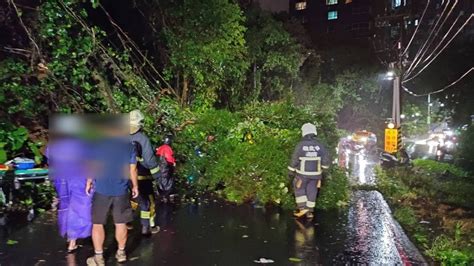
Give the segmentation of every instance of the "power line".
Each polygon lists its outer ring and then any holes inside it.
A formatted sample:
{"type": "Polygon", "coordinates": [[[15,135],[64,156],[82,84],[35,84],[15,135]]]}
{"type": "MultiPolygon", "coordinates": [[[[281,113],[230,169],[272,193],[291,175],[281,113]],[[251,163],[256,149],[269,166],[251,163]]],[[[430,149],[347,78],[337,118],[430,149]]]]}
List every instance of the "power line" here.
{"type": "Polygon", "coordinates": [[[419,57],[417,62],[412,62],[413,66],[411,70],[412,71],[407,71],[407,73],[405,73],[405,77],[407,77],[415,70],[418,65],[418,64],[426,62],[436,51],[442,43],[444,40],[450,33],[453,27],[457,22],[462,13],[460,13],[450,28],[446,33],[440,42],[438,42],[438,45],[433,49],[429,55],[425,57],[425,56],[428,52],[428,50],[448,19],[451,15],[458,2],[457,0],[456,0],[447,15],[442,22],[436,31],[435,35],[430,40],[428,45],[421,55],[419,57]]]}
{"type": "Polygon", "coordinates": [[[428,96],[428,95],[440,93],[446,90],[455,85],[459,82],[471,72],[474,71],[474,67],[471,67],[471,68],[458,78],[458,79],[444,87],[438,90],[430,92],[431,93],[419,94],[415,93],[407,88],[406,86],[402,85],[402,87],[404,90],[405,91],[411,95],[417,97],[428,96]]]}
{"type": "Polygon", "coordinates": [[[407,46],[403,52],[402,55],[406,54],[416,34],[418,30],[418,29],[423,21],[423,19],[430,3],[430,0],[428,0],[426,5],[419,22],[409,42],[407,46]]]}
{"type": "Polygon", "coordinates": [[[420,71],[411,77],[407,79],[404,79],[402,83],[405,83],[415,78],[421,74],[439,55],[445,50],[454,39],[464,28],[470,21],[474,16],[474,14],[471,14],[471,15],[452,37],[452,38],[448,40],[448,41],[443,47],[435,56],[435,57],[430,60],[420,71]]]}
{"type": "Polygon", "coordinates": [[[428,36],[422,46],[418,51],[415,56],[410,66],[406,72],[406,73],[410,73],[413,69],[414,68],[417,61],[420,60],[421,60],[421,54],[424,53],[427,45],[431,39],[434,32],[437,27],[439,22],[444,15],[449,5],[450,1],[451,0],[448,0],[443,10],[440,15],[437,19],[436,21],[430,29],[430,32],[428,36]]]}

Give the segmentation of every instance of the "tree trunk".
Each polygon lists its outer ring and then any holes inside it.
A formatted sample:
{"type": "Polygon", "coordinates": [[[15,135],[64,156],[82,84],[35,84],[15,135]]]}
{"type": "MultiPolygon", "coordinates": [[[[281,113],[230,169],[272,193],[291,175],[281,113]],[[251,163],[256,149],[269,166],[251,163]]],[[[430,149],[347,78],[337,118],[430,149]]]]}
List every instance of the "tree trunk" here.
{"type": "Polygon", "coordinates": [[[118,110],[115,104],[115,100],[113,99],[113,95],[110,86],[103,76],[96,70],[93,70],[92,75],[94,79],[98,82],[97,87],[101,93],[103,98],[104,99],[107,106],[108,111],[113,113],[116,114],[118,113],[118,110]]]}
{"type": "Polygon", "coordinates": [[[183,75],[182,86],[181,103],[182,106],[185,106],[187,103],[188,94],[189,86],[189,81],[186,75],[183,75]]]}

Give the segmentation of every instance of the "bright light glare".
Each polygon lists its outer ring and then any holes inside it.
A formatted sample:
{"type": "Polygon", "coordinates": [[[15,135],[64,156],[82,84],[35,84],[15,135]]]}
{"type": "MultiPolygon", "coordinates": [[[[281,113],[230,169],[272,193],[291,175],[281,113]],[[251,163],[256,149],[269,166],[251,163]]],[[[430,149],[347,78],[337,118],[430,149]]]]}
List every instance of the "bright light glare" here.
{"type": "Polygon", "coordinates": [[[440,143],[437,141],[433,140],[429,140],[428,142],[427,140],[427,145],[432,146],[436,146],[440,143]]]}
{"type": "Polygon", "coordinates": [[[387,126],[389,129],[393,129],[395,126],[395,124],[391,122],[387,124],[387,126]]]}
{"type": "Polygon", "coordinates": [[[401,119],[405,119],[406,116],[403,114],[401,114],[400,117],[401,119]]]}
{"type": "Polygon", "coordinates": [[[395,72],[393,71],[389,71],[386,73],[386,77],[389,78],[391,78],[395,77],[395,72]]]}

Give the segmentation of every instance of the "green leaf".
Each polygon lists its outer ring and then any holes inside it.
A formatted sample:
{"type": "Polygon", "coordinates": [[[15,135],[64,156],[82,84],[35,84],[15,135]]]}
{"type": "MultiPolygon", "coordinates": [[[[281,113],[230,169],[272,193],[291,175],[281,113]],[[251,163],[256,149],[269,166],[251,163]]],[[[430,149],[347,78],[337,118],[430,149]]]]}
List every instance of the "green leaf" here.
{"type": "Polygon", "coordinates": [[[6,244],[9,245],[14,245],[18,243],[18,241],[9,239],[10,240],[7,240],[6,244]]]}
{"type": "Polygon", "coordinates": [[[302,259],[294,257],[291,257],[290,256],[289,261],[294,262],[301,262],[302,260],[302,259]]]}

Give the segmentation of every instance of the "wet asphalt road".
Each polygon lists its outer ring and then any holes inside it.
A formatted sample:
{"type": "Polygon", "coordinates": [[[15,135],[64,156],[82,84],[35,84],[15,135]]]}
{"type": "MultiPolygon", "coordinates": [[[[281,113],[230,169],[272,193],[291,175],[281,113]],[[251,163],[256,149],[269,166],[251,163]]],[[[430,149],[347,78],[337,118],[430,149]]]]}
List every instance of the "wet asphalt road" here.
{"type": "MultiPolygon", "coordinates": [[[[390,211],[381,194],[375,191],[354,191],[348,210],[339,212],[317,212],[315,221],[297,221],[291,217],[291,213],[277,209],[255,208],[249,205],[240,206],[214,201],[176,205],[161,205],[158,209],[158,224],[163,228],[161,232],[148,238],[140,237],[138,230],[132,230],[128,245],[129,259],[128,265],[257,265],[254,261],[263,258],[272,260],[274,265],[311,265],[360,264],[383,265],[417,265],[426,263],[392,217],[390,211]]],[[[48,213],[27,226],[12,228],[4,228],[0,233],[0,265],[84,265],[86,257],[93,253],[90,240],[83,241],[84,247],[73,255],[67,255],[65,251],[66,243],[57,235],[54,214],[48,213]],[[19,242],[10,246],[6,244],[8,239],[19,242]]],[[[354,157],[354,165],[350,178],[355,183],[373,182],[373,163],[361,161],[354,157]]],[[[109,233],[106,254],[109,258],[109,264],[115,264],[113,257],[114,241],[109,233]]]]}

